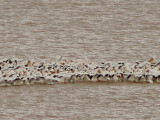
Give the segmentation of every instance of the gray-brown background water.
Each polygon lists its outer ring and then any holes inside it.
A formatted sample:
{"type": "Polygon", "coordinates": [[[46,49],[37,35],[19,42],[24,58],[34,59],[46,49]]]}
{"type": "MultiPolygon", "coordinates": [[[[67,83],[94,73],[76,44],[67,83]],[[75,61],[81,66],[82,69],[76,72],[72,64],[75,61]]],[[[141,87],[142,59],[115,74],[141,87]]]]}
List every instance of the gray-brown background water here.
{"type": "MultiPolygon", "coordinates": [[[[146,60],[151,57],[160,58],[160,0],[76,0],[0,0],[0,58],[10,58],[15,57],[28,59],[32,58],[42,60],[51,60],[57,55],[61,55],[66,57],[79,59],[87,59],[91,61],[125,61],[130,62],[138,60],[146,60]]],[[[71,84],[67,85],[47,86],[30,86],[3,88],[0,88],[1,93],[0,104],[0,119],[50,119],[68,119],[107,119],[114,119],[118,118],[125,119],[158,119],[159,115],[159,89],[160,89],[159,85],[151,84],[142,85],[144,84],[124,84],[120,85],[112,84],[71,84]]]]}

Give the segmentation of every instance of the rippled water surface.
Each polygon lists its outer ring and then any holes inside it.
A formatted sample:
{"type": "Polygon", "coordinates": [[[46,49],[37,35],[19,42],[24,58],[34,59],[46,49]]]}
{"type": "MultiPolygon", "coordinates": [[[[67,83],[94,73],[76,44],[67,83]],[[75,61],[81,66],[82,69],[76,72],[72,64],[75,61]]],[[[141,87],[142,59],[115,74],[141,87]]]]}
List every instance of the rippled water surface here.
{"type": "Polygon", "coordinates": [[[1,106],[0,109],[0,113],[1,119],[47,119],[45,120],[52,119],[118,119],[159,119],[160,97],[159,93],[160,91],[160,86],[157,84],[127,84],[123,83],[119,84],[90,83],[79,83],[75,84],[61,84],[52,86],[42,85],[28,86],[16,87],[4,88],[0,88],[1,93],[0,98],[1,98],[0,102],[1,106]]]}
{"type": "MultiPolygon", "coordinates": [[[[10,58],[15,57],[27,59],[49,60],[53,60],[56,55],[60,55],[71,58],[80,59],[87,59],[91,61],[96,61],[100,62],[109,61],[125,61],[130,62],[138,60],[147,60],[152,56],[160,60],[160,0],[11,0],[0,0],[0,58],[8,57],[10,58]]],[[[81,83],[75,84],[60,84],[51,86],[43,85],[12,87],[1,87],[0,102],[0,118],[3,119],[55,119],[137,119],[159,119],[160,100],[159,95],[160,89],[159,84],[104,84],[97,83],[95,84],[81,83]]]]}
{"type": "Polygon", "coordinates": [[[0,57],[16,57],[43,59],[52,59],[56,54],[68,57],[79,58],[85,58],[90,60],[99,61],[113,60],[116,61],[122,60],[127,61],[135,61],[135,59],[147,59],[152,56],[160,58],[160,4],[159,0],[111,0],[63,0],[16,0],[12,1],[8,0],[0,0],[0,49],[1,47],[0,57]]]}

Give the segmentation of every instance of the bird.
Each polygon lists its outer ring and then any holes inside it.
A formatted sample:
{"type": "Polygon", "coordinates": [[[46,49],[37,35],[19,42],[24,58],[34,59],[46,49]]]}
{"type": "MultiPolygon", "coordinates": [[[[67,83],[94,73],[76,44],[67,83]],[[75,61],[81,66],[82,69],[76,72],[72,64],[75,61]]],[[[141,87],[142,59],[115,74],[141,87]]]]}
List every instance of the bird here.
{"type": "Polygon", "coordinates": [[[84,74],[83,77],[83,81],[87,82],[90,81],[91,77],[89,74],[84,74]]]}
{"type": "Polygon", "coordinates": [[[127,78],[127,81],[132,82],[136,81],[135,80],[135,76],[133,74],[129,74],[127,78]]]}
{"type": "Polygon", "coordinates": [[[51,62],[41,61],[29,60],[14,58],[13,59],[7,58],[0,60],[0,86],[8,86],[13,85],[17,86],[24,85],[41,84],[45,84],[66,83],[85,82],[122,82],[120,81],[129,82],[139,82],[156,83],[160,83],[160,62],[155,62],[155,58],[150,58],[150,60],[146,61],[136,61],[135,63],[119,62],[102,62],[104,63],[87,62],[83,60],[67,60],[61,56],[56,60],[58,61],[49,61],[51,62]]]}
{"type": "Polygon", "coordinates": [[[146,78],[148,83],[153,83],[153,75],[147,75],[146,78]]]}
{"type": "Polygon", "coordinates": [[[90,82],[98,82],[98,76],[100,75],[96,74],[94,76],[93,74],[90,80],[90,82]]]}
{"type": "Polygon", "coordinates": [[[77,82],[77,79],[75,74],[74,74],[70,77],[69,81],[70,83],[74,83],[77,82]]]}
{"type": "Polygon", "coordinates": [[[11,86],[11,81],[6,80],[2,80],[1,82],[0,80],[0,86],[2,87],[6,87],[11,86]]]}
{"type": "Polygon", "coordinates": [[[17,78],[12,81],[11,84],[12,85],[17,86],[24,85],[24,83],[21,79],[17,77],[17,78]]]}

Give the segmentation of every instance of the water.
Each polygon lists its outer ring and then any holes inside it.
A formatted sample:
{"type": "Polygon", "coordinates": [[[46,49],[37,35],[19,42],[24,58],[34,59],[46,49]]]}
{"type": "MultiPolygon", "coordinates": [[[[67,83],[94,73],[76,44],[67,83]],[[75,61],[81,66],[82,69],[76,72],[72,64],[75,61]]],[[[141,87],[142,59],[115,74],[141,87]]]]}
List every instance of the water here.
{"type": "Polygon", "coordinates": [[[63,84],[52,86],[37,86],[39,85],[31,86],[14,87],[6,88],[0,88],[1,92],[1,98],[0,105],[1,103],[0,113],[1,119],[47,119],[45,120],[52,119],[111,119],[159,119],[159,106],[160,98],[159,91],[160,93],[160,88],[158,84],[123,84],[125,83],[117,84],[106,84],[96,83],[88,84],[79,83],[75,84],[63,84]]]}
{"type": "Polygon", "coordinates": [[[159,48],[160,42],[160,20],[159,16],[160,12],[160,5],[159,0],[152,0],[154,1],[147,0],[143,1],[135,0],[130,1],[126,0],[115,0],[111,1],[99,0],[87,0],[83,1],[77,0],[40,0],[17,0],[11,1],[5,0],[1,0],[0,5],[0,46],[1,50],[0,54],[1,58],[5,57],[19,57],[28,58],[47,59],[51,59],[58,54],[66,57],[79,58],[85,58],[90,60],[99,61],[113,60],[114,61],[135,61],[135,59],[147,59],[153,56],[160,58],[160,52],[159,48]]]}
{"type": "MultiPolygon", "coordinates": [[[[87,0],[83,1],[79,0],[16,0],[12,1],[6,0],[0,0],[0,58],[8,57],[10,58],[14,57],[28,59],[33,58],[39,60],[54,60],[56,55],[61,55],[65,57],[77,59],[86,59],[90,61],[102,62],[107,61],[123,61],[130,62],[138,60],[147,60],[151,57],[160,58],[160,5],[159,0],[143,0],[107,0],[87,0]]],[[[31,86],[13,87],[1,88],[1,97],[0,101],[1,105],[0,110],[1,110],[0,115],[2,119],[71,119],[120,119],[159,119],[159,85],[157,84],[86,84],[78,83],[76,84],[65,84],[50,86],[31,86]]]]}

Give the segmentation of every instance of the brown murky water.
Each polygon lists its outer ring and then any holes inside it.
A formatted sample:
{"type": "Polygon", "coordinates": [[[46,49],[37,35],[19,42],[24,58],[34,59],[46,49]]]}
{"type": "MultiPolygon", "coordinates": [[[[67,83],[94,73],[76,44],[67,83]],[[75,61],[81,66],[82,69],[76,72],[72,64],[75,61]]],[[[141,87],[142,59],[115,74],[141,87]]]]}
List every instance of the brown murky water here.
{"type": "Polygon", "coordinates": [[[1,50],[0,55],[2,57],[22,57],[26,58],[49,59],[54,58],[54,55],[60,55],[68,57],[81,58],[85,57],[90,60],[101,61],[112,60],[117,61],[121,60],[128,61],[135,61],[135,59],[147,59],[152,56],[160,58],[160,4],[159,0],[111,0],[63,0],[16,0],[12,1],[8,0],[0,0],[0,46],[1,50]]]}
{"type": "Polygon", "coordinates": [[[78,83],[74,84],[62,84],[51,86],[44,85],[24,86],[18,87],[0,88],[1,93],[0,96],[0,115],[1,119],[20,119],[18,120],[27,119],[47,119],[45,120],[54,119],[113,119],[118,119],[116,120],[123,119],[155,119],[155,120],[159,119],[160,110],[160,98],[159,91],[160,93],[160,88],[159,84],[123,84],[125,83],[116,84],[92,83],[78,83]]]}
{"type": "MultiPolygon", "coordinates": [[[[71,58],[82,59],[87,59],[91,61],[96,61],[100,62],[105,61],[125,61],[130,62],[138,60],[147,60],[152,56],[160,60],[160,0],[75,0],[0,0],[0,58],[10,58],[15,57],[29,59],[33,58],[40,60],[53,60],[56,55],[60,55],[71,58]]],[[[0,88],[0,118],[3,119],[73,119],[154,119],[159,119],[159,100],[160,102],[159,93],[160,89],[158,84],[98,84],[78,83],[76,84],[63,84],[51,86],[30,86],[14,87],[0,88]]]]}

